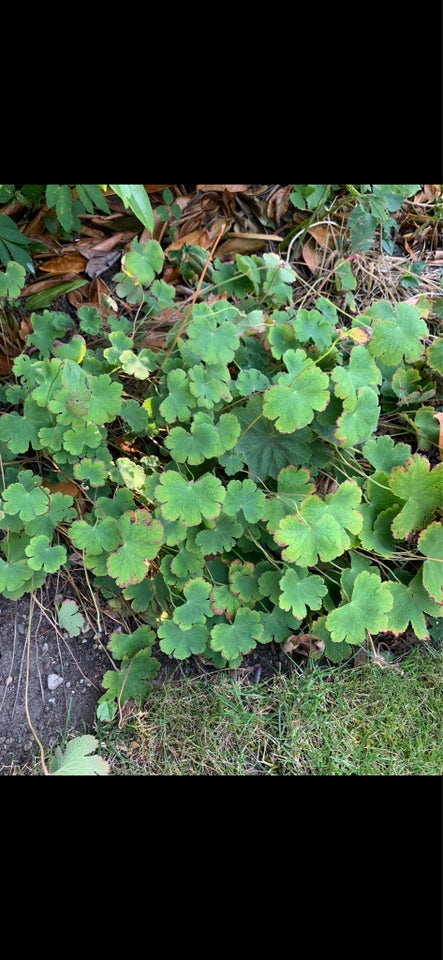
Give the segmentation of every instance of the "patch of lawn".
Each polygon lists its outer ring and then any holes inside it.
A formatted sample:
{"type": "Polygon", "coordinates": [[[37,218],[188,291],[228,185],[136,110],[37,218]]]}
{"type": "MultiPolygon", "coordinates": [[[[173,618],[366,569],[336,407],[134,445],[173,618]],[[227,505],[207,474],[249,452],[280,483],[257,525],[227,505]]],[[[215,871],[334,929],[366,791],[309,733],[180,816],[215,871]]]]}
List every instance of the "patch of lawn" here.
{"type": "Polygon", "coordinates": [[[388,667],[381,669],[373,664],[352,670],[341,667],[324,670],[317,665],[309,666],[301,676],[279,677],[261,684],[245,684],[224,674],[218,679],[193,678],[155,691],[145,706],[120,731],[116,727],[99,729],[100,754],[111,763],[111,775],[241,776],[256,775],[293,776],[322,775],[416,775],[441,776],[443,772],[443,654],[430,648],[417,647],[402,663],[403,676],[388,667]]]}

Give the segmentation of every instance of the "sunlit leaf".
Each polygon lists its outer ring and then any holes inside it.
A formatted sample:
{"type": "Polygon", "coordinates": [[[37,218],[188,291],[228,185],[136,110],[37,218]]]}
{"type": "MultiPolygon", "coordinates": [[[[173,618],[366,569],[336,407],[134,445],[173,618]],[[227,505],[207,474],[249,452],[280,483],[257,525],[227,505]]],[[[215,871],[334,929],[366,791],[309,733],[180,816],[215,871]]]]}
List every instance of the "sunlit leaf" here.
{"type": "Polygon", "coordinates": [[[77,636],[84,630],[85,623],[84,618],[80,611],[76,602],[72,600],[65,600],[57,610],[57,617],[59,626],[67,632],[71,638],[77,636]]]}
{"type": "Polygon", "coordinates": [[[108,775],[110,771],[109,763],[100,757],[91,755],[99,745],[97,739],[91,735],[84,735],[73,738],[68,744],[63,752],[60,748],[56,748],[55,754],[49,766],[50,775],[86,776],[108,775]]]}
{"type": "Polygon", "coordinates": [[[389,584],[381,581],[379,575],[363,571],[357,575],[350,600],[329,613],[326,619],[326,625],[334,642],[346,641],[351,644],[359,645],[364,643],[367,631],[372,634],[376,634],[388,628],[388,614],[392,607],[393,601],[389,588],[389,584]]]}
{"type": "Polygon", "coordinates": [[[432,516],[435,510],[441,508],[443,485],[443,463],[439,464],[431,469],[429,461],[419,454],[414,454],[405,466],[398,466],[393,469],[389,478],[389,486],[396,497],[405,503],[391,525],[393,534],[396,539],[403,539],[412,532],[423,527],[432,516]]]}
{"type": "Polygon", "coordinates": [[[417,546],[421,553],[425,555],[428,559],[423,563],[423,584],[431,597],[439,603],[443,603],[443,523],[433,522],[420,535],[417,546]]]}

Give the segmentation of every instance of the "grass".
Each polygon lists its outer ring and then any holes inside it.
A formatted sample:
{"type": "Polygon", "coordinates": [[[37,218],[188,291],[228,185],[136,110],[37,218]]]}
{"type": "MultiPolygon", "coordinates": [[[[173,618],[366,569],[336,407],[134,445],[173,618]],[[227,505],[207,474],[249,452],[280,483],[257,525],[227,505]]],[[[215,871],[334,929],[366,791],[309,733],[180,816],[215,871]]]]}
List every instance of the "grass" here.
{"type": "Polygon", "coordinates": [[[441,776],[443,772],[443,651],[418,647],[402,662],[403,676],[389,668],[381,669],[372,664],[353,670],[338,667],[324,671],[314,664],[298,677],[279,677],[262,684],[243,684],[224,674],[218,680],[188,679],[177,685],[170,683],[152,694],[145,708],[132,717],[121,730],[115,727],[99,728],[100,755],[109,761],[111,775],[190,776],[220,775],[225,776],[271,775],[276,776],[348,775],[371,776],[420,775],[441,776]]]}

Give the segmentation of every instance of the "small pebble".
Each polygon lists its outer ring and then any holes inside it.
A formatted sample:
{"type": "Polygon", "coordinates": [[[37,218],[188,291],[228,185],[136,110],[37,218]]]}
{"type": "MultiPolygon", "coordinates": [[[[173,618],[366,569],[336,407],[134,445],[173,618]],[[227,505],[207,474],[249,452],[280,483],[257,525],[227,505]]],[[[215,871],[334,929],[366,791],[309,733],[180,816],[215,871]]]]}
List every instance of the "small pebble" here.
{"type": "Polygon", "coordinates": [[[49,690],[54,691],[63,683],[63,678],[59,676],[55,673],[50,673],[47,678],[47,682],[49,690]]]}

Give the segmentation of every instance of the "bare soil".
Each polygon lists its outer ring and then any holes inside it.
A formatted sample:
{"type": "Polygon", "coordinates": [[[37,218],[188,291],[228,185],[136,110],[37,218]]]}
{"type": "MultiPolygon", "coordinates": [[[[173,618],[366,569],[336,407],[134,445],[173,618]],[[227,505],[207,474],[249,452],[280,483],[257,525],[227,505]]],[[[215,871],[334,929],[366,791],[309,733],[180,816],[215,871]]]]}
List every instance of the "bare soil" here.
{"type": "MultiPolygon", "coordinates": [[[[32,732],[31,725],[42,743],[47,761],[56,746],[66,737],[78,733],[94,733],[97,701],[103,690],[101,683],[105,672],[115,666],[106,646],[111,633],[116,629],[116,622],[103,615],[104,630],[100,635],[91,628],[74,638],[54,627],[54,601],[49,579],[49,586],[38,591],[32,610],[30,594],[14,601],[0,597],[0,775],[10,775],[15,767],[30,763],[40,756],[39,746],[32,732]]],[[[245,658],[237,673],[249,682],[267,679],[275,674],[292,672],[298,667],[277,646],[259,646],[245,658]]],[[[152,652],[160,663],[160,670],[152,685],[160,688],[167,679],[178,683],[185,677],[201,674],[215,674],[215,670],[197,657],[180,662],[162,653],[157,644],[152,652]]]]}

